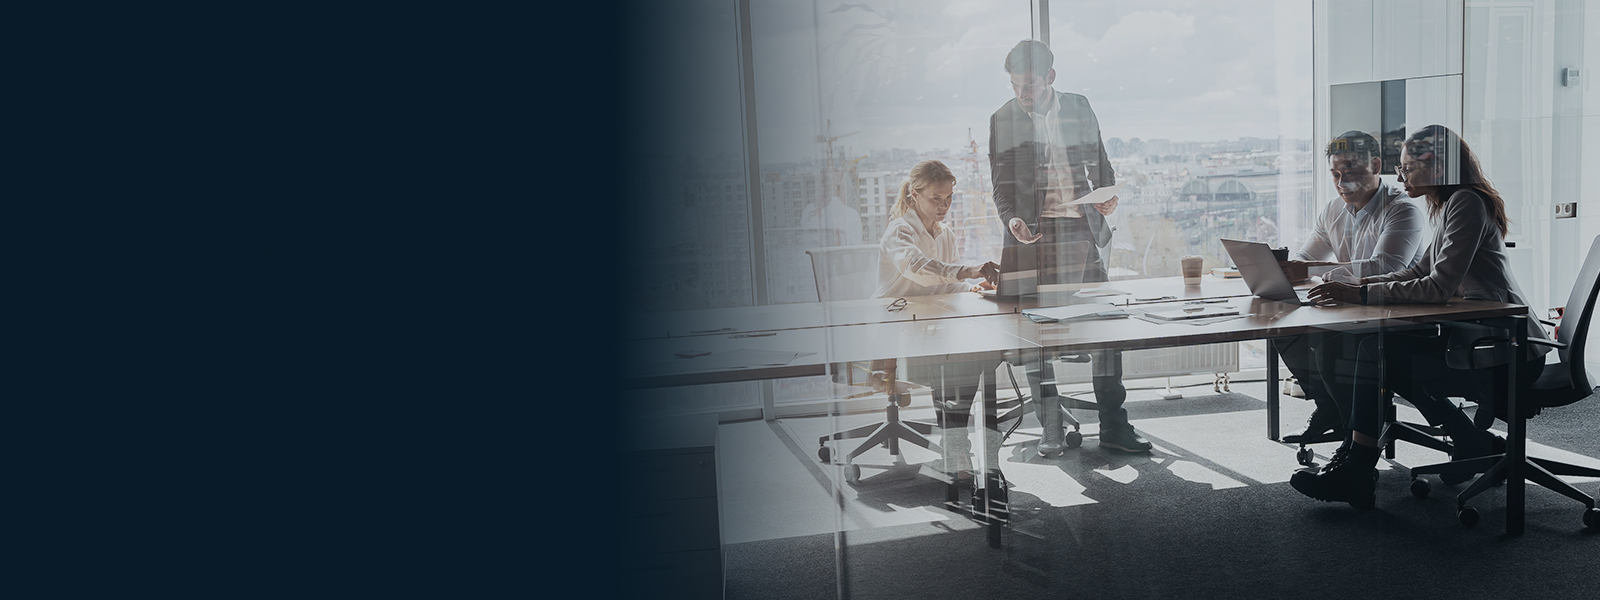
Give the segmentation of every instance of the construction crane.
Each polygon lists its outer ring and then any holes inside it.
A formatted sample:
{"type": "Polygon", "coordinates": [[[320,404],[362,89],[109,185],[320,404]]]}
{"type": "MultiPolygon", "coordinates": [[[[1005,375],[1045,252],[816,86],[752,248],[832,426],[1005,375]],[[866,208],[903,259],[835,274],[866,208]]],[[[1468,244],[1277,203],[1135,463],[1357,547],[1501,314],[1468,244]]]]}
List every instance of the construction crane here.
{"type": "Polygon", "coordinates": [[[828,119],[826,127],[826,132],[817,136],[817,143],[827,143],[827,164],[830,171],[833,167],[833,143],[838,139],[859,133],[860,130],[835,136],[831,134],[831,119],[828,119]]]}

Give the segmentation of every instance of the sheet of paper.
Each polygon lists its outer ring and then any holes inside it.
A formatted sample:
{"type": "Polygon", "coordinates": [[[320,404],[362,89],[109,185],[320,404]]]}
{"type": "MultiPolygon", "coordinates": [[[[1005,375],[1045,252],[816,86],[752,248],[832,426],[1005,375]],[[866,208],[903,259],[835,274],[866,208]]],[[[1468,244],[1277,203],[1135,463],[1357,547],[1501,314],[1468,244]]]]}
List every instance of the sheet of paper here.
{"type": "Polygon", "coordinates": [[[1087,298],[1098,297],[1123,295],[1127,295],[1127,292],[1111,288],[1087,288],[1074,293],[1074,296],[1087,298]]]}
{"type": "Polygon", "coordinates": [[[1126,312],[1114,305],[1107,303],[1096,303],[1092,304],[1079,304],[1048,308],[1032,309],[1023,310],[1022,313],[1034,322],[1053,322],[1085,317],[1108,318],[1126,316],[1126,312]]]}
{"type": "Polygon", "coordinates": [[[1139,315],[1133,318],[1160,325],[1181,324],[1200,326],[1221,322],[1244,318],[1250,315],[1242,314],[1236,315],[1212,317],[1208,318],[1179,320],[1166,320],[1160,319],[1146,315],[1139,315]]]}
{"type": "Polygon", "coordinates": [[[1080,198],[1063,204],[1064,205],[1099,204],[1110,200],[1112,196],[1117,196],[1124,183],[1120,183],[1107,187],[1099,188],[1080,198]]]}
{"type": "MultiPolygon", "coordinates": [[[[1069,216],[1069,206],[1080,205],[1097,205],[1117,195],[1117,190],[1122,189],[1122,184],[1115,184],[1115,186],[1103,187],[1071,202],[1057,202],[1049,206],[1045,206],[1045,210],[1039,212],[1040,216],[1048,216],[1048,218],[1062,218],[1062,216],[1069,216]]],[[[1074,211],[1083,211],[1081,207],[1074,211]]]]}

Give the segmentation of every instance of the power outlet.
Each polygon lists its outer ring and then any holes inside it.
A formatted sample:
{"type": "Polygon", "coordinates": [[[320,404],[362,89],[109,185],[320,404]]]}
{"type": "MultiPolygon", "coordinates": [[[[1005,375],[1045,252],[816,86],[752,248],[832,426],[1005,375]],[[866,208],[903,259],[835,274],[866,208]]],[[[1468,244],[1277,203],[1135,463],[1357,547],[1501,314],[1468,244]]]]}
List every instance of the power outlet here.
{"type": "Polygon", "coordinates": [[[1576,215],[1576,203],[1559,203],[1555,205],[1555,218],[1574,218],[1576,215]]]}

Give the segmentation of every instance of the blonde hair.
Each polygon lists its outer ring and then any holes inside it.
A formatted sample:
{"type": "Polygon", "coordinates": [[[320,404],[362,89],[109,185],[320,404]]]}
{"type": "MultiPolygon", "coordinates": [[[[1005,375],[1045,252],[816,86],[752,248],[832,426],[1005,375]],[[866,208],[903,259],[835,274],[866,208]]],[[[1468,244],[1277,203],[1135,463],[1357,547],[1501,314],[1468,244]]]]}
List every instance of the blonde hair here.
{"type": "Polygon", "coordinates": [[[947,182],[954,183],[956,179],[948,167],[939,161],[930,159],[919,162],[911,169],[909,177],[902,182],[896,201],[890,212],[891,218],[898,218],[904,215],[911,206],[911,191],[916,190],[921,190],[933,184],[947,182]]]}

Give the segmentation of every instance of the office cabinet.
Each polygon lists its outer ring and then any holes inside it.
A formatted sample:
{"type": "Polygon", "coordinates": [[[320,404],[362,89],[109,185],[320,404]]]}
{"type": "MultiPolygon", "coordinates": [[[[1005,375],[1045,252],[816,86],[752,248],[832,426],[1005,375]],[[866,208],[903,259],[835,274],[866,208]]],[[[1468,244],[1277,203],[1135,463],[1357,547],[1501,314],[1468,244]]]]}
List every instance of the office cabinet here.
{"type": "Polygon", "coordinates": [[[618,521],[623,544],[621,575],[629,580],[623,585],[639,597],[662,598],[722,598],[723,587],[716,415],[633,420],[629,428],[620,467],[621,487],[618,521]]]}

